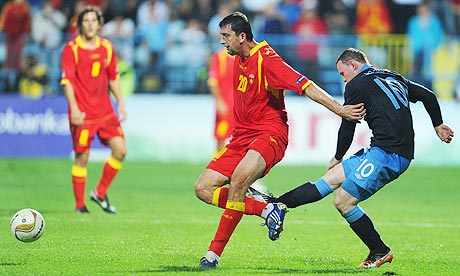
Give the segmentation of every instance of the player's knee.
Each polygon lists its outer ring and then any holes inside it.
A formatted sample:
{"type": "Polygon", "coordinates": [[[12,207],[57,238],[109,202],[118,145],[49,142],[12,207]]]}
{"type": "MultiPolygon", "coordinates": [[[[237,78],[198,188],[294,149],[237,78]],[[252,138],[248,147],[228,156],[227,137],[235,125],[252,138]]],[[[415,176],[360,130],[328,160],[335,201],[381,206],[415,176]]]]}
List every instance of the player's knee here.
{"type": "Polygon", "coordinates": [[[334,199],[334,205],[335,207],[341,214],[347,210],[346,202],[341,198],[337,196],[335,196],[334,199]]]}
{"type": "Polygon", "coordinates": [[[80,167],[86,167],[88,163],[89,155],[89,150],[87,150],[81,153],[77,153],[75,157],[75,164],[80,167]]]}
{"type": "Polygon", "coordinates": [[[113,153],[112,153],[115,159],[120,160],[118,161],[123,161],[125,158],[127,154],[127,149],[124,145],[124,147],[120,147],[116,148],[113,149],[113,153]]]}
{"type": "Polygon", "coordinates": [[[127,149],[125,146],[122,150],[121,148],[120,155],[120,160],[124,160],[127,154],[127,149]]]}
{"type": "Polygon", "coordinates": [[[206,185],[202,182],[198,180],[195,184],[194,188],[196,197],[203,201],[207,202],[209,201],[210,203],[210,200],[208,200],[208,196],[206,196],[210,193],[208,192],[209,188],[208,185],[206,185]]]}

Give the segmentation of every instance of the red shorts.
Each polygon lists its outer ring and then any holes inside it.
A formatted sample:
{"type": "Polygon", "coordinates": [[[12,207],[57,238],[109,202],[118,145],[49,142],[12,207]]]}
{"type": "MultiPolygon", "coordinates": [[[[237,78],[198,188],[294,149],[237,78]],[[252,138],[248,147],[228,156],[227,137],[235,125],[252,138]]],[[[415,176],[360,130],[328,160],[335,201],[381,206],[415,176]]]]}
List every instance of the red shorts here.
{"type": "Polygon", "coordinates": [[[83,125],[78,127],[74,125],[70,124],[71,136],[72,136],[73,148],[76,153],[80,153],[90,148],[95,135],[97,135],[102,144],[107,145],[107,141],[111,138],[119,136],[124,138],[124,134],[118,119],[114,114],[110,114],[98,120],[90,121],[85,121],[83,125]]]}
{"type": "Polygon", "coordinates": [[[236,167],[246,154],[246,153],[250,148],[260,153],[266,162],[266,168],[263,175],[266,175],[271,169],[271,168],[281,161],[284,156],[287,146],[287,141],[278,137],[268,134],[264,134],[253,139],[247,143],[239,143],[238,140],[232,141],[218,153],[214,157],[208,165],[207,168],[214,170],[230,178],[232,175],[236,167]]]}
{"type": "Polygon", "coordinates": [[[214,136],[217,141],[224,141],[231,136],[231,135],[233,128],[233,119],[231,115],[221,115],[217,114],[215,123],[214,136]]]}

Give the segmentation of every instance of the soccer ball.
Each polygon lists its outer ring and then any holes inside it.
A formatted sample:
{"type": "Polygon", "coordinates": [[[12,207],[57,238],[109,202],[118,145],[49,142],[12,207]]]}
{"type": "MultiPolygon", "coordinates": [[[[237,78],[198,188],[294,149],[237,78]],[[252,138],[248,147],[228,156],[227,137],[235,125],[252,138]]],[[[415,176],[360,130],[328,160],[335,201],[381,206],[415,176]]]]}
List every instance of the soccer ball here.
{"type": "Polygon", "coordinates": [[[45,221],[43,217],[37,210],[29,208],[25,208],[18,211],[14,214],[11,220],[10,224],[10,228],[12,233],[19,241],[26,242],[31,242],[35,241],[41,237],[45,229],[45,221]]]}

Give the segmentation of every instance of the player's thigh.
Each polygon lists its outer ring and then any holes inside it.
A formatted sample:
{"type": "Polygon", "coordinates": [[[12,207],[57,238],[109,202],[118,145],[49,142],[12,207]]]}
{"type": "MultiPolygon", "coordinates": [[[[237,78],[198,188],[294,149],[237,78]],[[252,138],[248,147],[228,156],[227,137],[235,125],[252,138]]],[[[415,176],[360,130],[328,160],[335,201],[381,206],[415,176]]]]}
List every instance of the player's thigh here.
{"type": "Polygon", "coordinates": [[[326,172],[326,173],[323,177],[327,184],[334,190],[341,186],[342,184],[345,180],[345,175],[342,163],[339,163],[326,172]]]}
{"type": "Polygon", "coordinates": [[[287,146],[287,142],[281,137],[267,133],[259,136],[255,139],[249,144],[248,149],[251,149],[259,153],[263,158],[265,162],[265,169],[261,177],[266,175],[275,165],[283,159],[287,146]]]}
{"type": "Polygon", "coordinates": [[[236,185],[245,185],[246,183],[246,188],[262,176],[266,168],[266,163],[264,158],[259,152],[255,150],[249,149],[246,154],[237,166],[231,178],[231,186],[235,184],[236,185]]]}
{"type": "Polygon", "coordinates": [[[125,154],[126,156],[127,150],[126,143],[124,138],[120,136],[116,136],[107,140],[107,143],[109,147],[110,147],[112,151],[112,155],[117,159],[120,160],[124,159],[125,154]]]}

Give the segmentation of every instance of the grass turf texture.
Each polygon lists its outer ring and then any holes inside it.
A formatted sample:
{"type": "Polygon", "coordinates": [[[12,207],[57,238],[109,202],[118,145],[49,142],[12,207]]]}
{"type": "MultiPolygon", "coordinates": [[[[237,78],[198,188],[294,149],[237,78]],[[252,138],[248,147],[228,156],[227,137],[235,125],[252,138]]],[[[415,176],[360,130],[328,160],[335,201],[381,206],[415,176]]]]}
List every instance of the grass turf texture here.
{"type": "MultiPolygon", "coordinates": [[[[194,197],[193,184],[205,165],[167,164],[140,162],[126,162],[110,190],[109,197],[119,213],[108,215],[86,197],[90,214],[75,214],[70,179],[71,160],[22,160],[0,159],[0,275],[458,275],[460,268],[460,224],[458,187],[460,172],[458,168],[432,168],[412,167],[402,176],[361,205],[371,217],[383,238],[392,248],[395,254],[394,262],[372,270],[360,270],[356,268],[367,255],[367,250],[333,207],[331,196],[319,202],[290,210],[285,219],[285,231],[279,241],[272,242],[268,239],[266,227],[261,226],[262,218],[245,216],[233,235],[216,270],[203,270],[198,268],[199,259],[204,255],[215,232],[222,210],[202,203],[194,197]],[[9,222],[15,211],[27,207],[35,208],[44,215],[46,222],[45,234],[36,242],[27,244],[16,241],[9,229],[9,222]]],[[[262,181],[276,196],[308,180],[316,180],[324,171],[324,167],[299,167],[277,166],[262,181]]],[[[99,178],[102,163],[91,163],[88,168],[87,195],[99,178]]]]}

